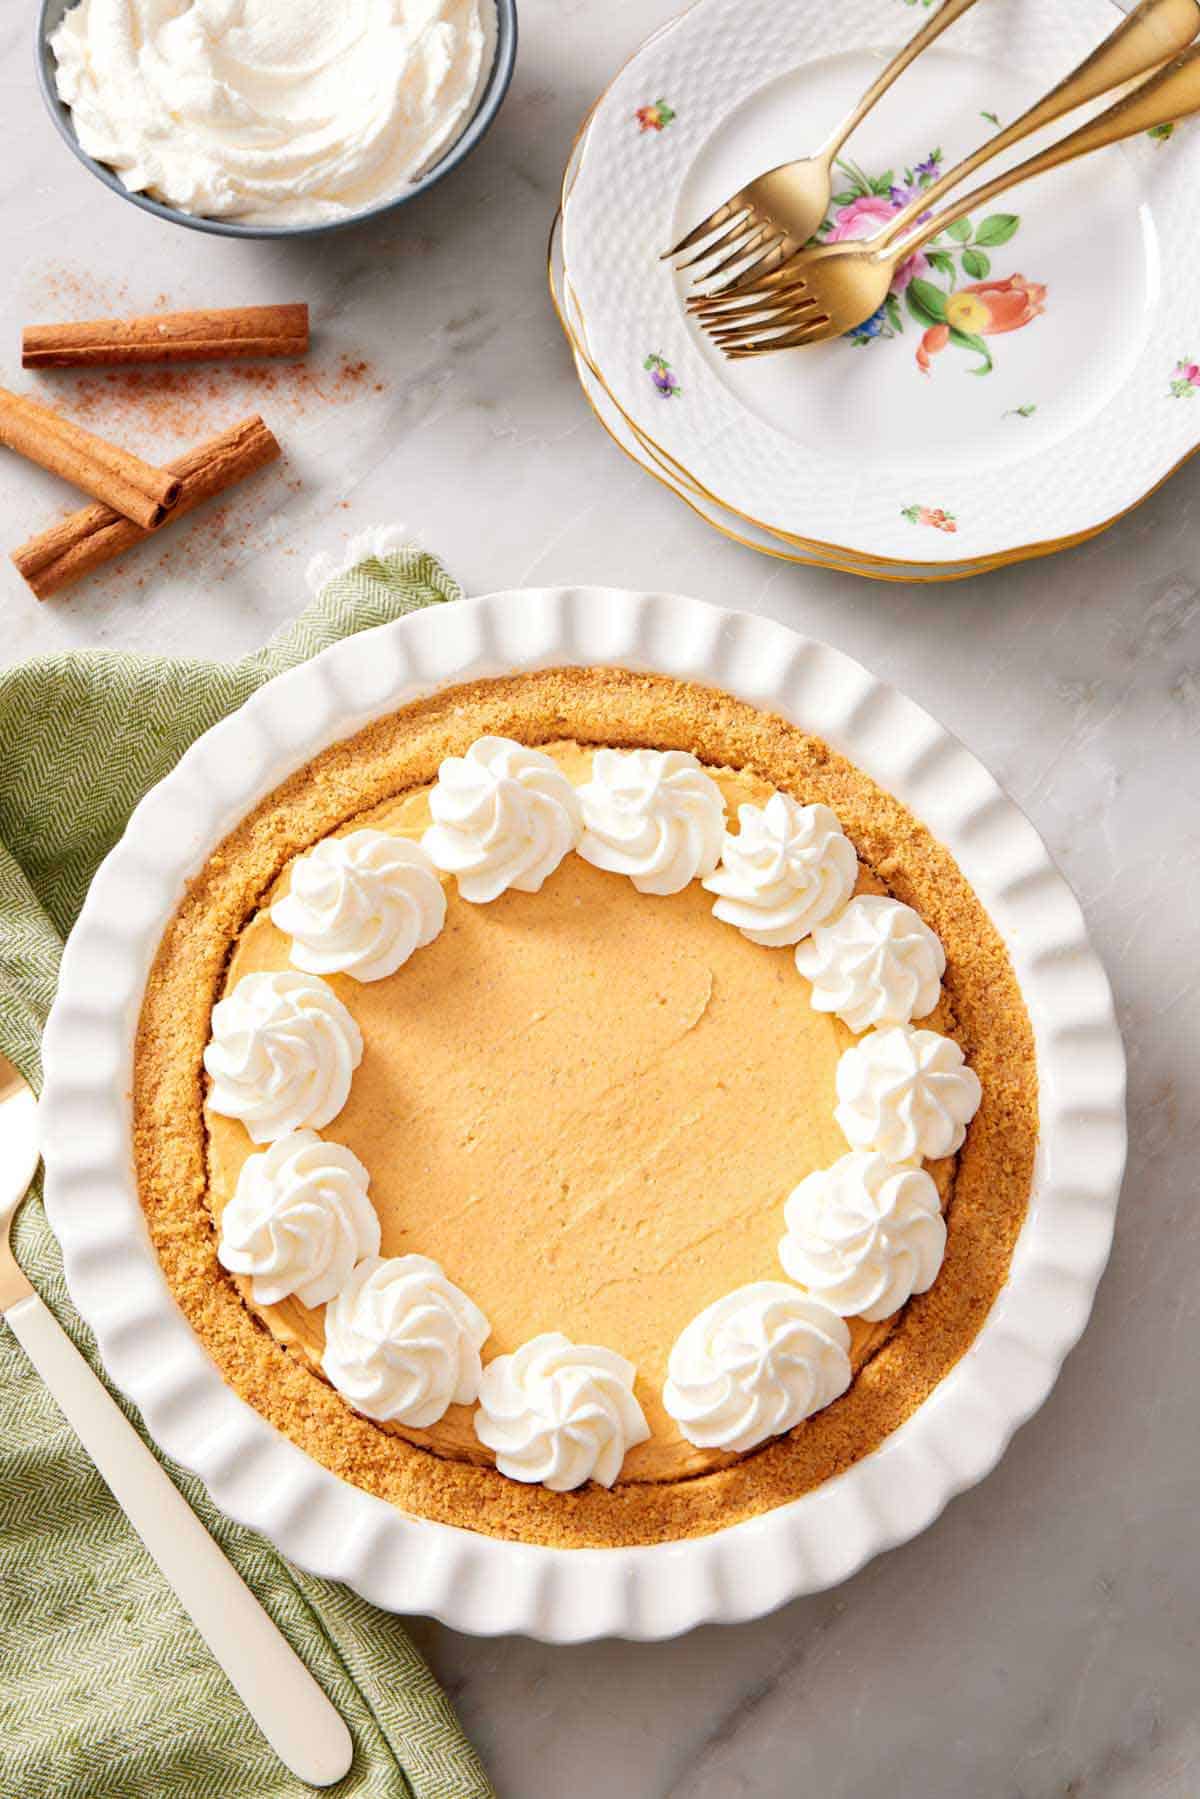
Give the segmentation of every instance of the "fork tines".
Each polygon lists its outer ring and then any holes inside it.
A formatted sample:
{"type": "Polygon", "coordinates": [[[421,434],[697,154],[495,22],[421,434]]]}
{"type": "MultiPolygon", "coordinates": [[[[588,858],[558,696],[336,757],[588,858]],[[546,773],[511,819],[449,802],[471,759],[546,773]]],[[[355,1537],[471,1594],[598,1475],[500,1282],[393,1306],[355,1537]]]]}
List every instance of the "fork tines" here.
{"type": "Polygon", "coordinates": [[[721,345],[723,352],[730,360],[739,360],[765,353],[801,346],[828,336],[829,317],[815,312],[803,325],[783,334],[749,339],[741,344],[721,345]]]}
{"type": "Polygon", "coordinates": [[[795,259],[791,256],[763,278],[744,286],[738,283],[692,295],[685,303],[687,310],[705,330],[711,332],[714,326],[745,322],[758,314],[782,311],[805,301],[808,296],[806,278],[791,266],[795,259]]]}
{"type": "Polygon", "coordinates": [[[680,269],[694,269],[719,257],[714,266],[704,269],[699,279],[712,280],[732,269],[738,269],[729,285],[761,277],[792,255],[795,248],[785,234],[760,214],[743,194],[737,194],[717,208],[664,255],[664,260],[672,260],[695,248],[697,253],[678,265],[680,269]]]}
{"type": "Polygon", "coordinates": [[[729,359],[739,359],[802,345],[828,333],[829,315],[810,294],[805,276],[795,266],[800,246],[762,216],[743,191],[724,203],[685,236],[667,255],[670,259],[694,251],[679,267],[694,270],[706,264],[698,278],[710,284],[686,298],[686,308],[729,359]],[[732,270],[732,276],[721,285],[711,284],[732,270]]]}
{"type": "Polygon", "coordinates": [[[693,296],[686,302],[687,308],[707,328],[708,322],[741,317],[777,306],[786,305],[804,294],[808,285],[802,275],[789,274],[787,279],[779,279],[784,271],[778,271],[770,281],[745,290],[725,289],[693,296]]]}
{"type": "Polygon", "coordinates": [[[800,345],[823,332],[829,321],[828,315],[809,292],[803,279],[796,278],[788,286],[747,298],[742,296],[740,303],[694,309],[703,327],[727,357],[736,358],[800,345]]]}
{"type": "Polygon", "coordinates": [[[718,207],[683,237],[674,247],[663,254],[660,260],[672,260],[700,242],[737,215],[751,211],[748,203],[739,193],[718,207]]]}

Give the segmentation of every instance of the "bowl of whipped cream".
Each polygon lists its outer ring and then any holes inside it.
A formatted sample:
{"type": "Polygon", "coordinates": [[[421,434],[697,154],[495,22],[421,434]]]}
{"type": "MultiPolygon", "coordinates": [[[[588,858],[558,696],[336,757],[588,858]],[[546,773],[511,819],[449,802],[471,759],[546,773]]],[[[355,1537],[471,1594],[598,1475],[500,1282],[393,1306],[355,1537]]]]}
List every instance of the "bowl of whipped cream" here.
{"type": "Polygon", "coordinates": [[[145,210],[200,231],[243,237],[309,236],[381,216],[427,189],[467,157],[492,124],[510,82],[517,45],[516,0],[42,0],[36,59],[42,93],[59,132],[81,161],[107,186],[145,210]]]}

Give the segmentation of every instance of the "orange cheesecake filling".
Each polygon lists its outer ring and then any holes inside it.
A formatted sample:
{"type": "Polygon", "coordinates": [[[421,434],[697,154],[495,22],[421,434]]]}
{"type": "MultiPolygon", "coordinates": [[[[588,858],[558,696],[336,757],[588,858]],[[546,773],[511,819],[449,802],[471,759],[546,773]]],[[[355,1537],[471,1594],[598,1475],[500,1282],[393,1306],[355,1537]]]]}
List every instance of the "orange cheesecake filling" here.
{"type": "MultiPolygon", "coordinates": [[[[627,1455],[621,1480],[669,1481],[724,1465],[734,1458],[689,1445],[662,1406],[661,1391],[672,1342],[698,1311],[743,1282],[784,1278],[777,1256],[785,1197],[804,1176],[835,1161],[848,1147],[833,1117],[836,1062],[854,1037],[837,1019],[814,1011],[789,949],[763,949],[712,916],[712,898],[696,882],[670,898],[641,895],[627,878],[602,872],[570,853],[537,895],[510,891],[485,907],[464,903],[449,880],[445,929],[392,976],[372,983],[326,977],[361,1026],[365,1049],[344,1109],[321,1134],[352,1149],[368,1168],[386,1256],[426,1254],[481,1307],[493,1326],[484,1361],[550,1329],[617,1351],[637,1366],[636,1391],[652,1435],[627,1455]]],[[[217,1220],[254,1145],[239,1122],[207,1112],[210,1202],[217,1220]]],[[[234,945],[222,993],[252,972],[288,969],[290,941],[260,909],[234,945]]],[[[474,1435],[471,1408],[454,1406],[429,1430],[385,1427],[446,1457],[486,1464],[492,1459],[474,1435]]],[[[324,1316],[293,1299],[255,1310],[275,1336],[319,1367],[324,1316]]],[[[352,821],[416,839],[430,822],[427,787],[365,812],[352,821]]],[[[741,802],[764,803],[773,789],[748,773],[713,770],[732,821],[741,802]]],[[[592,753],[574,742],[543,745],[577,785],[588,778],[592,753]]],[[[888,1335],[892,1322],[850,1324],[856,1371],[888,1335]]],[[[953,1164],[930,1167],[945,1200],[953,1164]]],[[[859,891],[883,890],[861,870],[859,891]]],[[[286,870],[270,898],[287,890],[286,870]]]]}

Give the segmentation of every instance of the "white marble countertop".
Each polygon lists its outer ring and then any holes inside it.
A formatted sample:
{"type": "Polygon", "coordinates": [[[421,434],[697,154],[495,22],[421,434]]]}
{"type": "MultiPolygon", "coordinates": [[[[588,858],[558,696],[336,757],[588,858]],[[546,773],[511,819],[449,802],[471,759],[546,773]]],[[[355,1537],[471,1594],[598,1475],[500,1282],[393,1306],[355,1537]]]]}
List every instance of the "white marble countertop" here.
{"type": "MultiPolygon", "coordinates": [[[[881,1559],[845,1586],[746,1627],[703,1630],[672,1644],[551,1649],[520,1640],[474,1641],[422,1622],[414,1627],[506,1799],[823,1794],[833,1799],[1147,1799],[1200,1791],[1200,1715],[1195,1698],[1200,1572],[1193,1323],[1200,1323],[1200,1230],[1194,1170],[1200,1147],[1200,904],[1200,458],[1107,535],[1069,554],[952,586],[883,585],[768,561],[721,539],[623,458],[594,423],[576,386],[544,285],[544,251],[561,166],[578,119],[626,55],[676,0],[523,0],[520,66],[500,120],[476,157],[387,228],[294,247],[225,242],[165,226],[104,193],[58,143],[33,87],[31,6],[7,5],[0,20],[0,106],[7,148],[0,176],[0,380],[19,383],[19,322],[108,311],[309,297],[319,338],[309,372],[149,379],[135,408],[101,376],[65,379],[75,410],[157,458],[258,406],[286,445],[284,468],[59,601],[38,607],[5,562],[0,572],[0,661],[70,646],[131,647],[230,657],[257,644],[303,603],[305,562],[371,522],[407,522],[471,590],[566,581],[670,587],[791,622],[863,659],[962,734],[1027,810],[1078,893],[1115,986],[1131,1064],[1131,1157],[1115,1252],[1090,1328],[1042,1413],[1019,1434],[1000,1468],[916,1542],[881,1559]]],[[[6,459],[0,481],[0,542],[6,550],[53,517],[64,493],[50,477],[6,459]]]]}

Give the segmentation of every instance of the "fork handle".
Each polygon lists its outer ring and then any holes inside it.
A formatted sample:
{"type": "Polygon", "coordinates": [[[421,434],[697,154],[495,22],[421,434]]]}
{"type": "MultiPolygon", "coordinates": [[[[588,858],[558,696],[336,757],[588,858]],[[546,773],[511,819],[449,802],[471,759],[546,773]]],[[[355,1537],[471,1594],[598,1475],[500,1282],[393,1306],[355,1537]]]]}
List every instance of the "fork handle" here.
{"type": "Polygon", "coordinates": [[[920,28],[875,80],[848,116],[838,126],[819,154],[830,164],[851,134],[909,65],[947,29],[974,4],[976,0],[943,0],[943,4],[920,28]]]}
{"type": "Polygon", "coordinates": [[[1010,188],[1092,152],[1200,111],[1200,45],[1185,52],[1110,108],[1047,149],[950,204],[905,239],[901,245],[893,244],[881,255],[886,262],[905,260],[948,226],[1010,188]]]}
{"type": "Polygon", "coordinates": [[[1144,0],[1083,63],[1018,119],[922,191],[887,224],[877,241],[880,245],[897,242],[911,225],[944,195],[993,158],[1065,114],[1159,66],[1184,49],[1200,31],[1200,7],[1195,0],[1144,0]]]}
{"type": "Polygon", "coordinates": [[[292,1772],[312,1786],[328,1786],[348,1772],[354,1751],[350,1735],[330,1701],[147,1448],[36,1293],[11,1305],[3,1315],[120,1505],[271,1747],[292,1772]]]}

